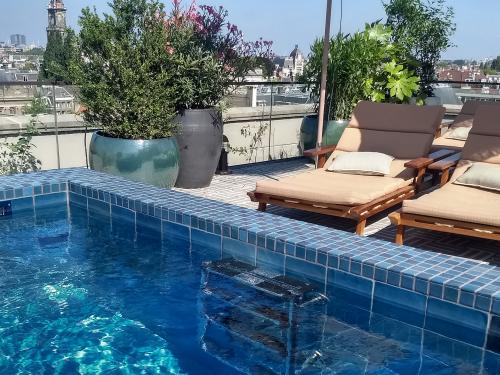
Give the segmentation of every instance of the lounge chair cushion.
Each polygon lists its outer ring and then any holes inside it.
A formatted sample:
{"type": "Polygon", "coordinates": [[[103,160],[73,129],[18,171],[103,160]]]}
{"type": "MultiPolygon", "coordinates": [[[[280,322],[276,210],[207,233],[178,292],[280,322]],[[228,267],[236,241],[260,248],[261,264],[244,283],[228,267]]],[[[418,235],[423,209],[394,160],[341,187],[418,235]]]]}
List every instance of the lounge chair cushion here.
{"type": "Polygon", "coordinates": [[[336,157],[327,169],[332,172],[354,174],[381,176],[390,175],[391,164],[394,159],[393,157],[382,153],[374,152],[348,152],[340,154],[336,157]]]}
{"type": "Polygon", "coordinates": [[[333,173],[323,169],[316,170],[281,179],[279,181],[268,179],[257,182],[256,193],[274,195],[291,199],[304,200],[321,203],[352,206],[364,204],[412,183],[413,171],[404,167],[405,160],[393,160],[390,176],[370,176],[333,173]]]}
{"type": "Polygon", "coordinates": [[[439,137],[434,140],[432,145],[431,152],[442,149],[448,149],[452,150],[461,151],[465,144],[465,140],[452,139],[443,137],[439,137]]]}
{"type": "Polygon", "coordinates": [[[476,188],[449,183],[441,188],[420,197],[414,200],[404,200],[402,208],[402,212],[453,220],[495,226],[500,226],[500,193],[476,188]]]}
{"type": "Polygon", "coordinates": [[[444,137],[448,139],[460,140],[465,141],[467,138],[471,129],[471,127],[454,127],[447,131],[444,135],[444,137]]]}
{"type": "Polygon", "coordinates": [[[491,190],[494,190],[500,192],[500,167],[496,165],[491,165],[483,163],[475,163],[463,174],[459,177],[453,182],[454,184],[467,186],[491,190]]]}

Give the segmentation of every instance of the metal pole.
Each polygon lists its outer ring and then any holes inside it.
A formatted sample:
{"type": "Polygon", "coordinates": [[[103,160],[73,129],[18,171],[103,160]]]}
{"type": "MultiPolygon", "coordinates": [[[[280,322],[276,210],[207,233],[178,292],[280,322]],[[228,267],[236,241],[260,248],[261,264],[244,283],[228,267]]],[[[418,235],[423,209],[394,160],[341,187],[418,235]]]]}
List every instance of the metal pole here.
{"type": "Polygon", "coordinates": [[[58,121],[56,103],[56,98],[55,85],[54,83],[52,84],[53,96],[54,118],[55,131],[56,143],[57,161],[58,169],[61,169],[60,160],[59,138],[58,127],[58,121]]]}
{"type": "Polygon", "coordinates": [[[271,83],[271,95],[269,117],[268,141],[269,151],[268,156],[268,160],[272,160],[271,153],[271,142],[272,124],[273,104],[273,87],[274,82],[272,80],[271,83]]]}
{"type": "Polygon", "coordinates": [[[330,30],[332,7],[332,0],[327,0],[327,4],[325,26],[323,45],[322,68],[321,82],[320,91],[320,98],[318,118],[318,126],[317,143],[316,147],[320,148],[322,144],[322,136],[324,119],[324,115],[326,96],[327,73],[330,42],[330,30]]]}

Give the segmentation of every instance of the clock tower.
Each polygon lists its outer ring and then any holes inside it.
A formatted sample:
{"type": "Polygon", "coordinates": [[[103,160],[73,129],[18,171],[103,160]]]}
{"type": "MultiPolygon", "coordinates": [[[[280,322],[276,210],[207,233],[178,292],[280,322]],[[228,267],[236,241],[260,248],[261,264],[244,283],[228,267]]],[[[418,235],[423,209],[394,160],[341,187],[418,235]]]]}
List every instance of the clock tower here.
{"type": "Polygon", "coordinates": [[[63,0],[50,0],[48,7],[48,18],[47,37],[49,38],[51,34],[55,33],[59,33],[64,36],[66,29],[66,9],[64,5],[63,0]]]}

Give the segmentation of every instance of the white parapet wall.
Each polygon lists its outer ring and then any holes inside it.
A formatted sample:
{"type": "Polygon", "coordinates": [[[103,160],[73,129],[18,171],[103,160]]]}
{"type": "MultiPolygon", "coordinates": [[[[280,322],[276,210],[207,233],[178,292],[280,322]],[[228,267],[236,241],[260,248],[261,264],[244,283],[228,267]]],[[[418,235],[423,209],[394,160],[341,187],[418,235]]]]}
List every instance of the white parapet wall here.
{"type": "MultiPolygon", "coordinates": [[[[234,165],[300,156],[298,145],[301,121],[305,114],[312,113],[311,105],[299,105],[285,105],[272,107],[272,116],[270,116],[271,107],[243,107],[231,108],[224,113],[224,134],[228,139],[232,151],[229,154],[229,164],[234,165]]],[[[41,160],[43,169],[54,169],[58,167],[58,149],[61,168],[86,166],[86,143],[87,149],[94,129],[85,129],[85,124],[80,116],[70,114],[58,115],[58,130],[59,148],[57,147],[55,123],[52,115],[39,115],[39,134],[33,138],[35,156],[41,160]]],[[[13,142],[29,123],[31,117],[22,115],[14,116],[0,116],[0,142],[13,142]]]]}

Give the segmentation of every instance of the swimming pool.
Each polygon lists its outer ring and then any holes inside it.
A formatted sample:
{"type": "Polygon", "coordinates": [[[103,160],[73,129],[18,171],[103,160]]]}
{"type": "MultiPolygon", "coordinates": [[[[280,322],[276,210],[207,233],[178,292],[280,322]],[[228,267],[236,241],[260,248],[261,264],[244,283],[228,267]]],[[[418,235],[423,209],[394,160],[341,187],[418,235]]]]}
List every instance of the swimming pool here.
{"type": "MultiPolygon", "coordinates": [[[[222,228],[211,228],[219,236],[159,219],[121,206],[110,206],[96,199],[81,199],[76,195],[69,200],[61,187],[51,186],[52,194],[25,201],[13,200],[10,207],[4,206],[3,211],[16,213],[0,218],[0,373],[125,374],[133,373],[160,374],[233,374],[241,373],[268,374],[296,373],[311,374],[499,374],[500,360],[496,354],[422,328],[421,317],[416,311],[405,310],[406,322],[395,319],[396,306],[380,300],[369,301],[361,291],[364,285],[357,285],[358,294],[341,288],[348,274],[332,273],[335,279],[327,293],[315,277],[305,277],[291,267],[287,277],[283,277],[274,254],[258,246],[257,263],[229,242],[223,247],[222,228]]],[[[378,296],[394,292],[379,285],[378,296]]]]}

